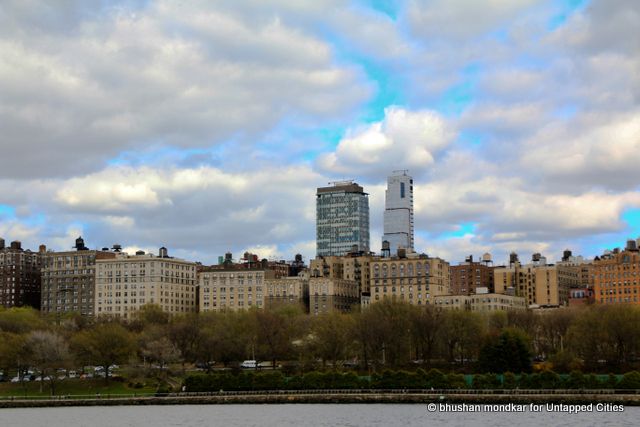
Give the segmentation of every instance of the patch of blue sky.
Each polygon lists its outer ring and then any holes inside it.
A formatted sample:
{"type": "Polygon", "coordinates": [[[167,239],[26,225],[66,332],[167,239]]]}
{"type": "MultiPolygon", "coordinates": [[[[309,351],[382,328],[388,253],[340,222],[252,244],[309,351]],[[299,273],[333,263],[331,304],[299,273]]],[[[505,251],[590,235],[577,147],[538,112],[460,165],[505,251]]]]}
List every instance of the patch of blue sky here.
{"type": "Polygon", "coordinates": [[[636,238],[640,237],[640,209],[629,209],[624,212],[622,216],[623,221],[627,223],[628,228],[629,238],[636,238]]]}
{"type": "Polygon", "coordinates": [[[635,208],[626,210],[621,217],[622,221],[627,225],[623,229],[618,232],[614,232],[603,234],[591,235],[578,239],[573,242],[583,248],[584,252],[583,255],[588,257],[602,254],[604,250],[611,250],[617,247],[622,249],[625,245],[627,240],[640,238],[640,209],[635,208]]]}
{"type": "Polygon", "coordinates": [[[589,4],[589,0],[564,0],[557,3],[561,4],[556,14],[551,17],[547,24],[547,28],[549,31],[553,31],[564,25],[567,20],[576,12],[582,10],[589,4]]]}
{"type": "Polygon", "coordinates": [[[473,62],[467,65],[461,70],[461,82],[449,88],[442,96],[436,105],[436,109],[443,114],[447,116],[459,116],[468,106],[474,102],[477,96],[476,89],[476,85],[483,68],[481,64],[473,62]]]}
{"type": "Polygon", "coordinates": [[[360,119],[361,121],[369,123],[380,121],[384,118],[384,112],[386,108],[392,105],[397,105],[401,106],[406,104],[406,98],[403,92],[401,82],[394,78],[392,71],[368,58],[360,57],[351,59],[361,66],[367,75],[376,85],[376,92],[363,109],[360,119]]]}
{"type": "Polygon", "coordinates": [[[392,19],[397,19],[398,13],[398,4],[397,0],[360,0],[360,2],[363,6],[368,7],[376,11],[384,14],[388,16],[392,19]]]}
{"type": "Polygon", "coordinates": [[[41,213],[37,213],[24,218],[21,218],[21,222],[30,227],[37,227],[42,226],[47,224],[47,219],[45,215],[41,213]]]}
{"type": "Polygon", "coordinates": [[[484,135],[479,132],[468,130],[462,130],[458,135],[457,144],[464,146],[466,148],[482,148],[484,140],[484,135]]]}
{"type": "Polygon", "coordinates": [[[464,223],[457,225],[455,230],[442,233],[436,238],[439,240],[445,240],[453,238],[458,238],[463,237],[467,235],[471,235],[475,234],[476,224],[472,222],[464,223]]]}
{"type": "Polygon", "coordinates": [[[16,217],[16,210],[13,206],[7,205],[0,205],[0,218],[7,219],[12,219],[16,217]]]}
{"type": "Polygon", "coordinates": [[[459,116],[474,100],[474,92],[473,83],[469,81],[465,81],[448,89],[442,96],[435,106],[438,111],[446,116],[459,116]]]}
{"type": "Polygon", "coordinates": [[[333,46],[336,60],[339,64],[358,65],[369,81],[375,85],[374,94],[360,110],[356,120],[368,123],[379,121],[384,118],[384,110],[390,105],[406,105],[406,97],[404,93],[402,79],[393,72],[392,64],[366,56],[359,51],[358,47],[352,45],[342,36],[326,29],[321,31],[323,39],[333,46]]]}
{"type": "Polygon", "coordinates": [[[577,105],[566,105],[556,109],[552,114],[552,116],[563,120],[567,120],[573,118],[579,111],[577,105]]]}

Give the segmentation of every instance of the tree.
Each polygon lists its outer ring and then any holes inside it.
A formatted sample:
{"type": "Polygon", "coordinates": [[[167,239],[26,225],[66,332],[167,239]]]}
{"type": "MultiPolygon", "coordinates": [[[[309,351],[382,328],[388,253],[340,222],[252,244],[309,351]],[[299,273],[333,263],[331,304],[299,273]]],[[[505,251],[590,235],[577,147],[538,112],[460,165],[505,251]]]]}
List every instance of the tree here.
{"type": "Polygon", "coordinates": [[[442,310],[431,305],[416,308],[410,312],[412,333],[417,345],[416,353],[420,355],[421,359],[427,363],[427,366],[431,366],[431,362],[441,330],[442,322],[442,310]]]}
{"type": "Polygon", "coordinates": [[[360,345],[367,354],[371,356],[374,362],[389,366],[398,366],[406,363],[409,359],[411,332],[410,305],[406,303],[393,301],[390,299],[386,299],[381,302],[372,305],[363,311],[357,324],[360,345]]]}
{"type": "Polygon", "coordinates": [[[134,321],[129,323],[129,328],[134,331],[141,332],[146,326],[155,325],[167,325],[170,320],[170,315],[164,311],[160,305],[148,303],[139,308],[135,313],[134,321]]]}
{"type": "Polygon", "coordinates": [[[282,313],[269,310],[257,310],[252,312],[254,316],[254,324],[256,333],[257,353],[261,359],[272,361],[275,368],[277,360],[283,360],[292,354],[292,341],[293,341],[291,320],[286,318],[282,313]]]}
{"type": "Polygon", "coordinates": [[[597,369],[599,360],[603,360],[607,358],[608,337],[607,332],[604,327],[603,316],[604,313],[603,308],[594,306],[585,308],[575,320],[569,328],[567,334],[567,338],[573,352],[584,360],[585,368],[589,370],[597,369]]]}
{"type": "Polygon", "coordinates": [[[190,313],[186,315],[174,318],[168,328],[168,338],[174,347],[178,350],[183,369],[186,362],[194,362],[196,358],[197,347],[200,336],[200,328],[199,315],[196,313],[190,313]]]}
{"type": "Polygon", "coordinates": [[[56,373],[56,369],[61,368],[66,368],[70,359],[69,348],[65,340],[59,335],[53,332],[36,330],[30,333],[27,337],[25,343],[29,353],[28,359],[31,365],[36,368],[40,375],[40,390],[42,393],[42,384],[46,378],[49,383],[51,395],[55,395],[55,388],[58,379],[56,373]]]}
{"type": "Polygon", "coordinates": [[[564,350],[567,332],[575,316],[574,310],[568,309],[554,310],[541,316],[538,322],[539,330],[538,353],[547,356],[549,356],[564,350]]]}
{"type": "Polygon", "coordinates": [[[11,369],[15,369],[22,385],[25,386],[24,381],[24,376],[29,367],[29,352],[26,345],[26,336],[21,334],[6,332],[0,332],[0,369],[6,373],[11,369]]]}
{"type": "Polygon", "coordinates": [[[443,342],[445,346],[448,357],[450,363],[458,362],[463,365],[467,362],[475,358],[482,339],[484,326],[483,319],[479,314],[472,312],[455,310],[445,312],[442,334],[444,338],[443,342]]]}
{"type": "Polygon", "coordinates": [[[500,335],[490,337],[480,350],[478,363],[480,371],[491,373],[500,373],[509,372],[518,373],[531,371],[531,357],[528,340],[524,332],[513,328],[507,328],[500,333],[500,335]]]}
{"type": "Polygon", "coordinates": [[[331,362],[334,369],[337,369],[337,362],[346,358],[350,355],[353,347],[353,342],[352,331],[354,320],[352,316],[335,312],[315,317],[311,328],[311,347],[314,354],[322,359],[323,364],[327,361],[331,362]]]}
{"type": "Polygon", "coordinates": [[[38,311],[28,307],[22,307],[20,308],[15,307],[8,309],[0,308],[0,331],[16,333],[18,334],[30,332],[37,329],[44,329],[46,326],[40,316],[38,311]]]}
{"type": "Polygon", "coordinates": [[[172,341],[165,335],[165,330],[158,326],[149,328],[141,335],[140,340],[139,351],[144,358],[154,364],[161,377],[165,376],[167,366],[180,360],[180,351],[172,341]]]}
{"type": "Polygon", "coordinates": [[[105,379],[108,383],[109,373],[111,365],[124,363],[135,350],[135,344],[131,333],[118,323],[106,323],[97,325],[91,329],[76,334],[72,339],[72,347],[77,358],[85,362],[91,363],[104,369],[105,379]]]}

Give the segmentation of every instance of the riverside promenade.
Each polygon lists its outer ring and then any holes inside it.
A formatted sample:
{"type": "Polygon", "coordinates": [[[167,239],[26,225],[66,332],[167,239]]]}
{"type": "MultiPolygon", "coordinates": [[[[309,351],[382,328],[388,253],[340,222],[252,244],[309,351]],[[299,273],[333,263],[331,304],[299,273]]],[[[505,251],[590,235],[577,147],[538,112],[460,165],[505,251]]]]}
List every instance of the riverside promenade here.
{"type": "Polygon", "coordinates": [[[53,407],[88,406],[151,405],[256,404],[289,404],[293,403],[308,404],[325,404],[332,403],[356,404],[370,403],[417,404],[438,403],[503,404],[527,404],[531,403],[544,404],[549,403],[579,405],[595,403],[614,404],[628,406],[640,406],[640,390],[303,390],[299,391],[285,390],[267,391],[178,393],[147,395],[134,394],[128,395],[88,395],[44,397],[23,397],[17,396],[0,398],[0,408],[53,407]]]}

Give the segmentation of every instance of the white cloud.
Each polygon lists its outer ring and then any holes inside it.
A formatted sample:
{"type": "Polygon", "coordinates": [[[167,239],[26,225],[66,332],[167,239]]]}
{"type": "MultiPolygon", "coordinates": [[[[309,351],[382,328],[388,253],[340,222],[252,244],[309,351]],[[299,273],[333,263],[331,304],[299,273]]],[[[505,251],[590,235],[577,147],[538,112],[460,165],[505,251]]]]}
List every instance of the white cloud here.
{"type": "MultiPolygon", "coordinates": [[[[124,150],[135,150],[151,146],[210,147],[232,137],[249,140],[271,129],[286,117],[294,116],[310,122],[339,120],[369,96],[371,88],[363,79],[358,67],[335,64],[331,46],[312,34],[288,25],[275,16],[254,24],[247,16],[226,14],[209,4],[186,4],[160,0],[131,13],[126,7],[108,8],[96,16],[82,13],[75,17],[73,31],[51,30],[45,18],[34,19],[41,9],[37,4],[30,13],[17,3],[7,5],[0,22],[6,29],[0,43],[0,91],[4,94],[0,110],[1,143],[5,155],[0,158],[0,169],[5,176],[67,176],[101,168],[106,160],[124,150]],[[69,153],[74,153],[76,161],[70,162],[69,153]],[[21,158],[19,166],[10,159],[21,158]]],[[[56,13],[50,19],[57,22],[64,17],[56,13]]]]}
{"type": "Polygon", "coordinates": [[[420,175],[434,163],[435,156],[451,143],[455,135],[453,131],[439,114],[433,111],[410,111],[396,107],[390,107],[385,110],[385,119],[362,128],[351,129],[339,143],[334,152],[320,155],[316,164],[319,169],[335,175],[348,175],[365,176],[378,181],[387,176],[390,171],[397,169],[410,169],[413,175],[420,175]]]}
{"type": "Polygon", "coordinates": [[[413,33],[428,40],[441,38],[464,39],[481,36],[500,27],[534,4],[537,0],[491,0],[487,1],[461,0],[410,0],[407,12],[407,18],[413,33]]]}

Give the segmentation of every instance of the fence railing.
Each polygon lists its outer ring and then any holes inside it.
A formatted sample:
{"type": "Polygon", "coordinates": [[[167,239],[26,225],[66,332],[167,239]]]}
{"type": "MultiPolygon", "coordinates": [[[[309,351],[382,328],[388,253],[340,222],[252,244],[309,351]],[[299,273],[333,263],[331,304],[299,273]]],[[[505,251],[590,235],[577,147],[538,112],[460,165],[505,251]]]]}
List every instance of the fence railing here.
{"type": "Polygon", "coordinates": [[[95,394],[76,394],[45,396],[22,395],[6,396],[0,396],[0,401],[29,400],[67,400],[71,399],[80,400],[123,399],[168,398],[179,398],[225,396],[254,396],[277,395],[358,395],[387,394],[414,394],[440,396],[444,397],[454,395],[573,395],[640,395],[640,389],[629,390],[625,389],[484,389],[480,390],[468,389],[342,389],[310,389],[308,390],[272,390],[238,391],[197,392],[161,393],[95,394]]]}

